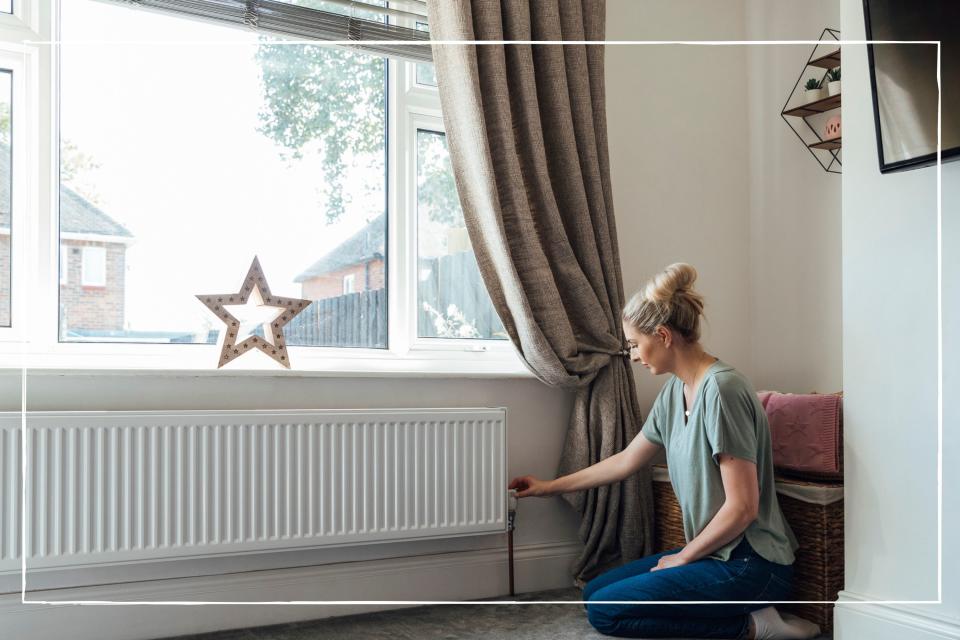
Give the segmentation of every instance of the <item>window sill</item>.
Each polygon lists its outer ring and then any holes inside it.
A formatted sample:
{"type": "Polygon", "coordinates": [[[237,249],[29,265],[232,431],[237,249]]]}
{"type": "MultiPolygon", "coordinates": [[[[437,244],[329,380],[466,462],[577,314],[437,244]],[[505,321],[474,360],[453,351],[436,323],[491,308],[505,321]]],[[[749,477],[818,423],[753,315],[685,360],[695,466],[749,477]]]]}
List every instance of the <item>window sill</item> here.
{"type": "Polygon", "coordinates": [[[0,346],[3,361],[18,369],[26,370],[29,375],[89,375],[201,377],[384,377],[434,378],[439,377],[478,378],[536,378],[512,349],[492,352],[475,352],[455,350],[434,351],[418,350],[399,355],[386,350],[289,347],[292,369],[285,369],[260,352],[253,351],[236,361],[218,369],[219,347],[211,345],[110,345],[98,344],[96,352],[91,351],[91,344],[60,343],[50,352],[30,351],[28,345],[8,344],[0,346]]]}

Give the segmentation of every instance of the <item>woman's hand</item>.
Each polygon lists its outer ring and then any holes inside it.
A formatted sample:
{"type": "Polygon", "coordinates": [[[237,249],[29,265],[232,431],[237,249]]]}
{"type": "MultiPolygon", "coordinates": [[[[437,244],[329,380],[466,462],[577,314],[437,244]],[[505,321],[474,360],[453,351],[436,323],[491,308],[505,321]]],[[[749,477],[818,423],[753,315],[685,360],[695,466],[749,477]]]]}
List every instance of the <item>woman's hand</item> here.
{"type": "Polygon", "coordinates": [[[665,555],[661,557],[656,567],[651,568],[650,571],[654,571],[688,564],[688,562],[682,557],[680,553],[674,553],[676,554],[665,555]]]}
{"type": "Polygon", "coordinates": [[[509,484],[508,489],[518,489],[517,496],[519,498],[531,496],[544,497],[554,494],[550,489],[550,481],[546,481],[538,479],[530,475],[523,476],[514,478],[509,484]]]}

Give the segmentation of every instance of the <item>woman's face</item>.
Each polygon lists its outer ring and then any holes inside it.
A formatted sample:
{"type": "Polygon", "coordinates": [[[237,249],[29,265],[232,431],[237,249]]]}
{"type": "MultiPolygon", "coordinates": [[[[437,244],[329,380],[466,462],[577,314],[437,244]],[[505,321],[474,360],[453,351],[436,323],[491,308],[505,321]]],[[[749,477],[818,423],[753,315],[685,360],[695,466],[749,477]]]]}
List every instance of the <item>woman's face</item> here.
{"type": "Polygon", "coordinates": [[[659,334],[650,335],[641,333],[624,321],[623,326],[626,339],[630,349],[630,358],[632,362],[639,362],[649,369],[652,374],[657,375],[669,371],[669,354],[659,334]]]}

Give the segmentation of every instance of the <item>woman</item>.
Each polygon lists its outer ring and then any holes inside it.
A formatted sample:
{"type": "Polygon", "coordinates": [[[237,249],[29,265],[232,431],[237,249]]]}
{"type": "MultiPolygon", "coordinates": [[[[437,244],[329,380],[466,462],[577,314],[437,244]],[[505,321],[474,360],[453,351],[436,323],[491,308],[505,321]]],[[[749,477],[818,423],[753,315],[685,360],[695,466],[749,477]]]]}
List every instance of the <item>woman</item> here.
{"type": "Polygon", "coordinates": [[[792,589],[794,553],[799,545],[780,509],[774,485],[771,442],[767,417],[749,381],[733,367],[705,352],[699,341],[703,298],[691,287],[698,273],[691,265],[675,262],[629,299],[621,318],[632,362],[640,362],[655,375],[672,374],[662,387],[641,430],[626,449],[580,471],[550,481],[524,476],[513,479],[508,488],[517,489],[517,497],[556,495],[617,482],[638,471],[665,447],[671,482],[682,509],[686,546],[636,560],[597,576],[585,585],[583,596],[590,623],[603,634],[628,637],[675,637],[751,639],[811,639],[821,632],[816,624],[778,611],[764,602],[788,599],[792,589]],[[709,601],[702,604],[651,604],[643,601],[709,601]],[[746,604],[710,604],[716,601],[750,601],[746,604]],[[603,601],[632,601],[624,605],[603,601]]]}

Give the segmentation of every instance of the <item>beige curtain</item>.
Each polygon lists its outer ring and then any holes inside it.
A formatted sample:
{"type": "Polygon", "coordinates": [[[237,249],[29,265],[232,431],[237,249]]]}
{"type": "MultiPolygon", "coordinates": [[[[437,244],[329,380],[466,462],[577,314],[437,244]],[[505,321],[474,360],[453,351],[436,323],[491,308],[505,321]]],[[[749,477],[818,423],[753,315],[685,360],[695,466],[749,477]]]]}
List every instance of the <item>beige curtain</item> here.
{"type": "MultiPolygon", "coordinates": [[[[603,45],[434,44],[432,48],[452,164],[468,231],[486,287],[507,332],[529,368],[546,384],[570,389],[576,396],[557,476],[572,473],[620,451],[637,434],[641,419],[619,316],[624,300],[610,186],[605,115],[603,45]]],[[[603,40],[605,28],[604,0],[427,0],[432,40],[603,40]]],[[[649,468],[620,483],[562,495],[581,516],[579,535],[585,546],[572,569],[576,585],[620,564],[652,553],[652,494],[649,468]]]]}

